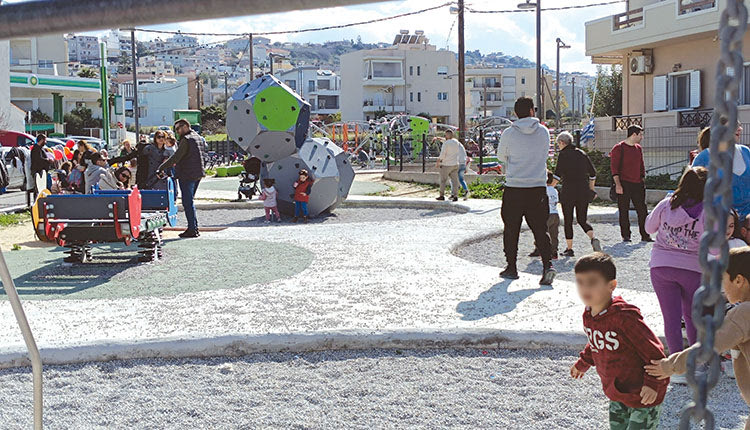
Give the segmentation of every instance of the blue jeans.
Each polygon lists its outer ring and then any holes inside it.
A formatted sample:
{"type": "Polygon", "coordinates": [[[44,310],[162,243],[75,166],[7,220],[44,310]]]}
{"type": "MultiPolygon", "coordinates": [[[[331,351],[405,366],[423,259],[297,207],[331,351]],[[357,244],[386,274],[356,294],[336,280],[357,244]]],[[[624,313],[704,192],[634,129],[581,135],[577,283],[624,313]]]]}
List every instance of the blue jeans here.
{"type": "Polygon", "coordinates": [[[301,212],[304,216],[308,216],[308,202],[295,201],[295,217],[299,217],[300,213],[301,212]]]}
{"type": "Polygon", "coordinates": [[[458,173],[458,178],[460,186],[466,191],[468,192],[468,188],[464,177],[466,170],[466,165],[464,164],[459,166],[458,173]]]}
{"type": "Polygon", "coordinates": [[[200,182],[200,179],[193,181],[180,180],[179,185],[182,196],[182,202],[188,225],[188,230],[197,230],[198,226],[196,211],[194,205],[194,197],[200,182]]]}

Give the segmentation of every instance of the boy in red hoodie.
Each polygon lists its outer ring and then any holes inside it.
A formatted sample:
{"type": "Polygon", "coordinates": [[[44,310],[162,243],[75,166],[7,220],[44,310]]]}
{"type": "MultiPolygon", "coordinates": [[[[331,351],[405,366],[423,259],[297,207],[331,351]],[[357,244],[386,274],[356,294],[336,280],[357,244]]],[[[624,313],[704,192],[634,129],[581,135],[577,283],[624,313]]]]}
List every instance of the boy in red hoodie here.
{"type": "Polygon", "coordinates": [[[580,354],[580,358],[570,369],[571,376],[579,380],[591,366],[595,366],[600,377],[605,395],[610,399],[609,415],[610,429],[657,429],[659,422],[659,414],[669,381],[649,376],[644,370],[644,364],[665,357],[662,344],[645,323],[638,308],[625,302],[621,297],[611,297],[617,285],[615,263],[609,255],[598,252],[580,258],[575,265],[576,282],[579,294],[586,307],[583,317],[584,326],[589,342],[580,354]]]}
{"type": "Polygon", "coordinates": [[[295,214],[292,221],[296,223],[301,213],[303,217],[303,222],[307,223],[308,219],[308,208],[309,196],[313,183],[309,176],[309,172],[305,169],[299,171],[299,179],[293,185],[295,192],[294,191],[295,214]]]}

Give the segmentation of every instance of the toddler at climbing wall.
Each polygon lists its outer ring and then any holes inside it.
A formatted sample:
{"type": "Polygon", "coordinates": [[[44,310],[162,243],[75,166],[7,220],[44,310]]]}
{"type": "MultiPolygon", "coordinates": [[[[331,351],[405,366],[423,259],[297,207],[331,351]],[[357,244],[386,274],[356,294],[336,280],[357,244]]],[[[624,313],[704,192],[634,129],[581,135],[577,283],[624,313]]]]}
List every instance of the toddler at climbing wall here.
{"type": "Polygon", "coordinates": [[[263,201],[263,205],[265,210],[265,216],[266,222],[271,222],[271,218],[272,213],[276,215],[278,222],[281,222],[281,217],[277,205],[277,191],[274,186],[275,180],[270,178],[263,179],[263,187],[262,192],[259,198],[263,201]]]}

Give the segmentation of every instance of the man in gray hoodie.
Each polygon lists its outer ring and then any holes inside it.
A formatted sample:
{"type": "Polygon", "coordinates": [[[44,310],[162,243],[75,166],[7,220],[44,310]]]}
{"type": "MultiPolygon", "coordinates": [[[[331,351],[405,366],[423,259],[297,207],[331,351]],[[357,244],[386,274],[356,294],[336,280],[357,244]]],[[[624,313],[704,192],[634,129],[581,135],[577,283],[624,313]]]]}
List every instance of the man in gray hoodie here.
{"type": "Polygon", "coordinates": [[[514,110],[519,119],[503,132],[498,147],[498,158],[505,166],[506,177],[501,212],[504,227],[503,238],[507,267],[499,276],[508,279],[518,279],[517,263],[518,243],[522,221],[524,217],[532,232],[543,262],[543,275],[539,285],[551,285],[556,274],[551,262],[552,251],[546,223],[549,216],[549,207],[546,189],[547,173],[547,162],[550,146],[550,135],[548,129],[535,118],[533,99],[522,97],[515,102],[514,110]]]}

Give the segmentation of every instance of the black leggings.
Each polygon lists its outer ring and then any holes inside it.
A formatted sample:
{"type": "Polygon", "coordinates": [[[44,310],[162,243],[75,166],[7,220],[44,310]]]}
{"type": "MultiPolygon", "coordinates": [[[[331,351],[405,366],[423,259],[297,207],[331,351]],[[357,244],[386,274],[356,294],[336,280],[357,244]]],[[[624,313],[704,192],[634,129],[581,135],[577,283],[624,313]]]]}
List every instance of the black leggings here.
{"type": "Polygon", "coordinates": [[[572,240],[574,235],[573,232],[573,212],[575,208],[577,222],[586,234],[594,228],[587,222],[587,214],[589,202],[587,196],[580,196],[569,200],[561,201],[564,220],[564,231],[566,240],[572,240]]]}

